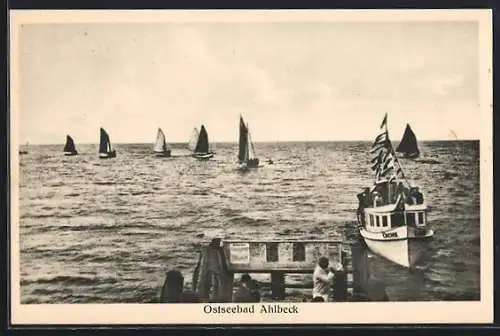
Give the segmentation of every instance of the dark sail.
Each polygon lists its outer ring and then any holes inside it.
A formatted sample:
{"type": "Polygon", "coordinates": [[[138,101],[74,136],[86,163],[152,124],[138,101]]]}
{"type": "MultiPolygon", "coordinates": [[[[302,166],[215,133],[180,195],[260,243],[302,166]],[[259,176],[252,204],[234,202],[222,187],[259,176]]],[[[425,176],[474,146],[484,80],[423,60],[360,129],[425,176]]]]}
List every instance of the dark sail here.
{"type": "Polygon", "coordinates": [[[208,153],[209,151],[209,147],[208,134],[203,124],[199,133],[198,141],[195,148],[195,152],[198,153],[208,153]]]}
{"type": "Polygon", "coordinates": [[[63,152],[72,153],[76,153],[76,149],[75,146],[74,141],[71,136],[67,135],[66,139],[66,143],[64,147],[63,152]]]}
{"type": "Polygon", "coordinates": [[[400,143],[396,149],[396,152],[402,153],[406,156],[411,157],[415,157],[419,155],[420,153],[419,151],[416,137],[409,124],[407,124],[406,127],[404,134],[400,143]]]}
{"type": "Polygon", "coordinates": [[[100,130],[100,142],[99,153],[108,153],[109,150],[111,146],[110,147],[110,142],[109,137],[105,130],[102,127],[100,130]]]}
{"type": "Polygon", "coordinates": [[[240,129],[239,144],[239,148],[238,159],[240,163],[245,161],[247,159],[248,145],[248,130],[244,122],[242,117],[240,117],[240,129]]]}

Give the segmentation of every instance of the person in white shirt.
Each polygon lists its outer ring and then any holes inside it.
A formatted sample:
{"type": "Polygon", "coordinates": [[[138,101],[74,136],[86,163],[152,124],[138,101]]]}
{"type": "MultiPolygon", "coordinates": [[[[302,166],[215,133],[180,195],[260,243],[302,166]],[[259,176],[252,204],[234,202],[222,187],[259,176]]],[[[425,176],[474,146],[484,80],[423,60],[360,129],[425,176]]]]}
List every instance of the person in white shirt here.
{"type": "MultiPolygon", "coordinates": [[[[313,275],[313,299],[316,297],[322,297],[325,302],[329,302],[328,298],[330,290],[333,280],[335,276],[333,268],[328,268],[329,262],[326,257],[320,257],[318,264],[315,269],[313,275]]],[[[337,265],[337,270],[341,270],[341,265],[337,265]]]]}

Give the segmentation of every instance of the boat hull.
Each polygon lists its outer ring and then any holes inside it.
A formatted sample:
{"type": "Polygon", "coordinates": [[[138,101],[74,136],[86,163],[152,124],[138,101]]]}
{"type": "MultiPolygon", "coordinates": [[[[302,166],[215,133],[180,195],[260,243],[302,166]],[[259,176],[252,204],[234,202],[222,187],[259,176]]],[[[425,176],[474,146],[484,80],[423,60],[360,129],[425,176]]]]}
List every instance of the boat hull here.
{"type": "Polygon", "coordinates": [[[368,231],[364,228],[360,228],[360,233],[369,249],[376,254],[403,267],[412,268],[422,259],[428,249],[428,244],[433,236],[433,231],[429,229],[416,229],[404,226],[381,232],[374,232],[368,231]]]}
{"type": "Polygon", "coordinates": [[[116,156],[116,151],[113,150],[113,151],[105,153],[99,153],[99,157],[100,159],[104,159],[115,158],[116,156]]]}
{"type": "Polygon", "coordinates": [[[64,152],[64,155],[67,156],[73,156],[78,155],[78,152],[74,151],[76,152],[64,152]]]}
{"type": "Polygon", "coordinates": [[[165,150],[167,151],[158,152],[154,152],[154,156],[157,157],[171,157],[171,151],[169,150],[165,150]]]}
{"type": "Polygon", "coordinates": [[[260,160],[258,159],[251,159],[249,160],[244,162],[240,162],[240,168],[242,169],[246,169],[259,168],[263,166],[261,165],[260,164],[260,160]]]}
{"type": "Polygon", "coordinates": [[[419,158],[420,154],[416,152],[412,153],[401,153],[399,152],[396,154],[398,158],[411,159],[419,158]]]}
{"type": "Polygon", "coordinates": [[[211,159],[214,155],[214,153],[196,153],[192,155],[195,158],[199,160],[207,160],[211,159]]]}

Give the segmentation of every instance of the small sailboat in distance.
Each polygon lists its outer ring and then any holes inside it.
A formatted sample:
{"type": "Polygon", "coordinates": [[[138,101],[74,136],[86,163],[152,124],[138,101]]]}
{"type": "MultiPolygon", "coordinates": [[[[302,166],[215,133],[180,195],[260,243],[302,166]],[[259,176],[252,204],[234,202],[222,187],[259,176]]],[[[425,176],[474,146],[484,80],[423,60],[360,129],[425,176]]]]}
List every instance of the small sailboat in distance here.
{"type": "Polygon", "coordinates": [[[407,124],[402,138],[397,148],[396,147],[396,152],[400,157],[405,158],[415,158],[419,157],[420,153],[418,146],[416,137],[414,133],[409,124],[407,124]]]}
{"type": "Polygon", "coordinates": [[[28,148],[29,144],[27,141],[26,145],[26,149],[24,150],[19,148],[18,152],[20,156],[21,155],[25,155],[28,154],[28,148]]]}
{"type": "Polygon", "coordinates": [[[242,165],[242,168],[259,168],[260,159],[256,157],[255,152],[254,146],[251,140],[250,134],[248,126],[244,121],[241,115],[240,116],[239,144],[238,162],[242,165]]]}
{"type": "Polygon", "coordinates": [[[198,132],[195,128],[197,135],[197,140],[193,150],[194,152],[192,156],[200,160],[207,160],[213,157],[215,153],[211,151],[210,150],[210,146],[208,138],[208,134],[204,125],[201,125],[200,131],[198,132]]]}
{"type": "Polygon", "coordinates": [[[156,141],[154,145],[153,151],[155,156],[160,157],[170,157],[171,155],[171,150],[167,148],[167,146],[165,136],[161,128],[158,128],[158,131],[156,141]]]}
{"type": "Polygon", "coordinates": [[[67,135],[66,138],[66,143],[63,150],[65,156],[73,156],[78,154],[78,152],[77,152],[73,138],[69,135],[67,135]]]}
{"type": "Polygon", "coordinates": [[[116,150],[112,149],[109,136],[106,131],[102,128],[100,128],[100,137],[99,154],[99,158],[105,159],[110,158],[115,158],[116,156],[116,150]]]}

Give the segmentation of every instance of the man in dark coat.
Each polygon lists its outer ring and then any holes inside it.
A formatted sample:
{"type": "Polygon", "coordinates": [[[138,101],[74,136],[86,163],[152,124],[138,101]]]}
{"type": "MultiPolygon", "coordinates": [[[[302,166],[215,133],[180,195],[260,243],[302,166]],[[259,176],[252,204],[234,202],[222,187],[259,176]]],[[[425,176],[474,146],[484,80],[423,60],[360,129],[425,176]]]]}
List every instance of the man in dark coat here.
{"type": "Polygon", "coordinates": [[[180,303],[183,290],[184,282],[184,277],[179,271],[175,270],[171,270],[166,273],[166,279],[162,288],[160,299],[160,303],[180,303]]]}
{"type": "Polygon", "coordinates": [[[245,303],[256,302],[260,302],[260,294],[257,287],[256,282],[246,273],[241,276],[240,285],[233,297],[233,302],[245,303]]]}

